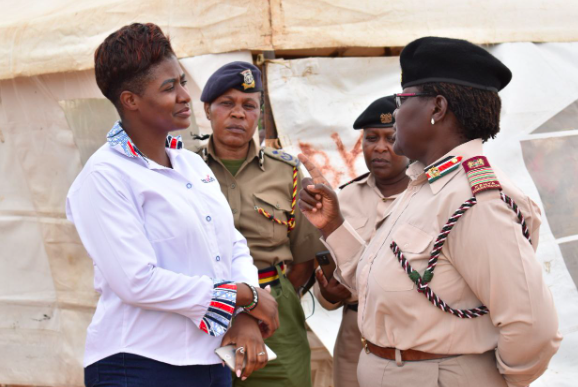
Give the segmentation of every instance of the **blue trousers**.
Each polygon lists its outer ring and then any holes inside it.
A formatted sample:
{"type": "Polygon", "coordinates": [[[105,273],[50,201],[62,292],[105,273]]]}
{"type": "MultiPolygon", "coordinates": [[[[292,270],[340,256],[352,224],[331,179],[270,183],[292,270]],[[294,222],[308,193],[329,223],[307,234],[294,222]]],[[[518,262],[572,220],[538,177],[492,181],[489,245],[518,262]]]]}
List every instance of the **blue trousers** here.
{"type": "Polygon", "coordinates": [[[210,365],[175,366],[133,354],[119,353],[101,360],[85,368],[85,387],[232,387],[231,370],[222,364],[210,365]]]}

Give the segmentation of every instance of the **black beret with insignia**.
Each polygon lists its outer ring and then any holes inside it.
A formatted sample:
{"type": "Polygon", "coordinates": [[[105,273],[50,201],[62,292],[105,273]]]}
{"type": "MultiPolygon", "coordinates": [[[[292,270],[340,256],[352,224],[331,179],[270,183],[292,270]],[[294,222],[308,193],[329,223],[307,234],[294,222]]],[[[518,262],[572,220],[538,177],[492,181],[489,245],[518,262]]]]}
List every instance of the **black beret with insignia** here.
{"type": "Polygon", "coordinates": [[[504,88],[511,81],[512,73],[504,64],[483,48],[464,40],[436,37],[424,37],[409,43],[400,54],[400,61],[402,72],[401,84],[402,88],[428,83],[444,82],[467,86],[496,92],[504,88]]]}
{"type": "Polygon", "coordinates": [[[259,92],[263,91],[263,87],[262,83],[260,70],[252,64],[247,62],[236,61],[223,66],[210,76],[206,84],[201,95],[201,101],[210,103],[220,96],[228,90],[233,88],[248,93],[259,92]]]}
{"type": "Polygon", "coordinates": [[[370,104],[356,120],[353,126],[354,129],[377,128],[385,128],[392,127],[394,123],[393,113],[396,108],[395,97],[393,96],[386,96],[378,99],[370,104]]]}

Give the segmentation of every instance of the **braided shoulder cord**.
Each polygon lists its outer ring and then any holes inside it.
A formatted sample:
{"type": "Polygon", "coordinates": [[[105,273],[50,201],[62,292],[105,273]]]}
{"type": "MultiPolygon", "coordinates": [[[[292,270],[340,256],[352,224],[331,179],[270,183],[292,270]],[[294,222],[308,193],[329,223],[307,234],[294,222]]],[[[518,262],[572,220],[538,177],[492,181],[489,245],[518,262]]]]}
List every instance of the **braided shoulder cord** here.
{"type": "MultiPolygon", "coordinates": [[[[401,250],[394,240],[390,247],[397,258],[404,271],[408,274],[409,278],[416,284],[418,292],[423,294],[433,305],[441,309],[442,311],[450,313],[460,318],[475,318],[489,313],[488,308],[483,305],[479,307],[470,309],[455,309],[451,307],[435,294],[428,284],[433,278],[436,265],[443,246],[445,243],[450,232],[458,221],[464,214],[469,209],[478,203],[476,198],[472,197],[462,204],[454,213],[443,227],[434,244],[427,267],[424,273],[423,277],[415,270],[412,267],[404,256],[401,250]]],[[[501,192],[500,197],[516,214],[521,225],[523,234],[531,243],[530,235],[523,215],[514,201],[508,196],[501,192]]]]}
{"type": "Polygon", "coordinates": [[[524,217],[516,203],[508,196],[502,192],[500,192],[500,195],[502,199],[516,214],[521,225],[523,234],[528,240],[531,244],[531,237],[524,217]]]}
{"type": "Polygon", "coordinates": [[[297,168],[296,165],[293,169],[292,194],[291,211],[287,221],[280,220],[275,217],[264,209],[260,207],[255,206],[255,210],[257,211],[268,219],[281,225],[287,226],[287,232],[290,233],[295,227],[295,209],[296,205],[297,183],[297,168]]]}

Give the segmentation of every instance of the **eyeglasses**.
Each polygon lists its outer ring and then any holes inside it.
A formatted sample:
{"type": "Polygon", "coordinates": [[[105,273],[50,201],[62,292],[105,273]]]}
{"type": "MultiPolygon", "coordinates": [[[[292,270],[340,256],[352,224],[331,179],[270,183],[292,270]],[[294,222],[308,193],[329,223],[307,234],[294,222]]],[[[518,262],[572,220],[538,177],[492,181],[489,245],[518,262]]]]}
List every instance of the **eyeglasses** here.
{"type": "Polygon", "coordinates": [[[401,105],[405,98],[413,97],[434,96],[434,94],[428,93],[397,93],[395,94],[394,95],[397,109],[398,108],[399,109],[401,105]]]}

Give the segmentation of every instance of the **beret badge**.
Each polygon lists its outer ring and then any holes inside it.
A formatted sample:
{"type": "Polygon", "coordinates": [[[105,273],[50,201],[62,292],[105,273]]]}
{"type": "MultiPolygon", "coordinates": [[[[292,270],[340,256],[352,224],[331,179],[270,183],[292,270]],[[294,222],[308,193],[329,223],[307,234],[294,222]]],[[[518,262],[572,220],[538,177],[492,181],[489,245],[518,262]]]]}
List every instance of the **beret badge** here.
{"type": "Polygon", "coordinates": [[[255,80],[252,73],[250,69],[249,69],[242,71],[240,74],[243,76],[244,82],[242,85],[245,91],[249,88],[254,88],[255,86],[255,80]]]}
{"type": "Polygon", "coordinates": [[[380,117],[380,120],[382,124],[387,124],[391,123],[393,119],[392,118],[392,114],[390,113],[382,113],[380,117]]]}

